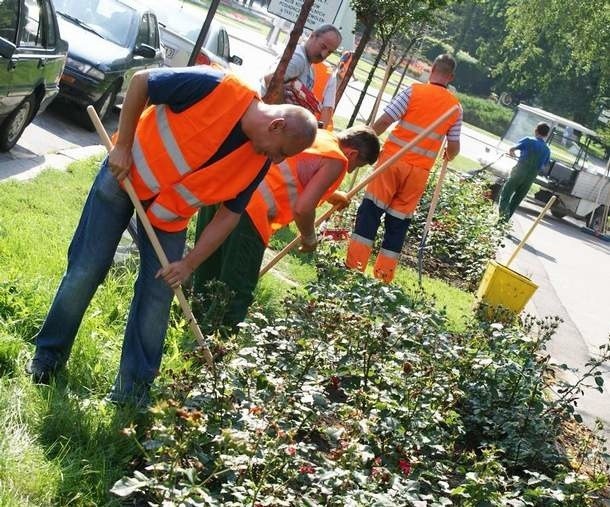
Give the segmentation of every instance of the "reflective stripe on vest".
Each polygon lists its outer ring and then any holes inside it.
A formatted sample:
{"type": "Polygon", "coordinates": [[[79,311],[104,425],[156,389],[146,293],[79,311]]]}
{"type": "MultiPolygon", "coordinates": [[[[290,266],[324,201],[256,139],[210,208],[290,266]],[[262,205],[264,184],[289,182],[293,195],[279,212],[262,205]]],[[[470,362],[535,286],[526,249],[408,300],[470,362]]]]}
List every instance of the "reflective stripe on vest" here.
{"type": "Polygon", "coordinates": [[[139,138],[135,137],[132,149],[132,155],[134,163],[137,166],[139,174],[142,179],[144,184],[152,194],[157,194],[160,189],[160,185],[147,162],[141,147],[139,138]]]}
{"type": "Polygon", "coordinates": [[[167,107],[162,104],[156,107],[156,112],[157,126],[164,148],[170,157],[180,175],[183,176],[196,168],[190,168],[185,160],[183,155],[170,128],[167,116],[167,107]]]}
{"type": "Polygon", "coordinates": [[[261,193],[262,197],[268,208],[267,215],[270,220],[272,220],[276,218],[278,211],[277,204],[269,187],[267,183],[264,180],[259,186],[257,190],[261,193]]]}
{"type": "Polygon", "coordinates": [[[291,209],[294,214],[298,197],[298,189],[297,182],[292,172],[292,170],[285,160],[278,165],[284,180],[284,184],[287,192],[291,209]]]}
{"type": "Polygon", "coordinates": [[[160,220],[164,222],[174,222],[179,220],[182,218],[177,215],[161,205],[155,202],[148,208],[147,213],[152,214],[160,220]]]}
{"type": "Polygon", "coordinates": [[[176,191],[184,200],[189,206],[197,207],[201,207],[204,203],[197,198],[191,191],[182,184],[178,183],[174,187],[176,191]]]}
{"type": "MultiPolygon", "coordinates": [[[[417,146],[410,147],[410,151],[414,152],[429,158],[435,158],[437,154],[437,151],[424,149],[417,146]]],[[[407,145],[411,141],[406,141],[401,139],[397,137],[393,134],[388,135],[388,141],[392,142],[402,147],[407,145]]],[[[427,137],[430,138],[430,136],[427,137]]]]}
{"type": "Polygon", "coordinates": [[[341,161],[343,165],[342,172],[322,196],[321,201],[327,199],[338,187],[346,172],[348,163],[346,158],[340,148],[338,138],[332,133],[325,130],[318,130],[313,146],[303,152],[271,167],[266,177],[254,193],[246,209],[263,242],[267,244],[272,233],[276,230],[292,221],[300,193],[302,192],[301,184],[298,178],[298,166],[301,160],[316,155],[322,158],[333,159],[341,161]]]}
{"type": "Polygon", "coordinates": [[[162,104],[150,106],[141,115],[137,126],[132,149],[133,162],[130,173],[131,181],[139,199],[152,202],[146,211],[154,227],[170,232],[177,231],[186,227],[191,216],[203,205],[213,204],[234,199],[254,181],[263,167],[266,157],[255,152],[251,142],[247,141],[212,162],[207,162],[214,156],[253,102],[257,100],[257,93],[234,74],[216,75],[220,82],[209,93],[186,109],[177,112],[162,104]]]}
{"type": "MultiPolygon", "coordinates": [[[[407,130],[410,130],[417,134],[424,132],[425,128],[406,121],[402,119],[399,123],[400,126],[407,130]]],[[[427,136],[427,137],[441,141],[443,141],[445,136],[432,131],[427,136]]]]}
{"type": "MultiPolygon", "coordinates": [[[[425,131],[431,123],[453,106],[459,103],[458,99],[445,88],[432,84],[416,84],[411,85],[411,94],[406,112],[393,129],[384,145],[383,150],[387,156],[395,153],[408,144],[418,135],[425,131]]],[[[401,158],[402,162],[425,169],[430,169],[433,165],[447,132],[459,117],[460,113],[456,112],[424,137],[401,158]]]]}

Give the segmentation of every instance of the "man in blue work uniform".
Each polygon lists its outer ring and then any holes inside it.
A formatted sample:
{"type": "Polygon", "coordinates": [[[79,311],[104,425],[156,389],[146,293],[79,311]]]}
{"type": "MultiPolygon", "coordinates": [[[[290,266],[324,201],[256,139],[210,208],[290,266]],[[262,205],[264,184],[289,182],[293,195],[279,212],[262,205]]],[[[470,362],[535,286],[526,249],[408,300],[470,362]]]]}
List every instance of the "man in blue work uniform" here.
{"type": "Polygon", "coordinates": [[[550,162],[550,151],[545,141],[550,131],[549,125],[542,122],[537,125],[534,133],[536,137],[527,137],[520,140],[517,145],[509,149],[509,154],[514,157],[516,151],[519,151],[519,158],[517,164],[512,170],[510,176],[502,188],[499,201],[499,212],[502,220],[508,221],[526,195],[538,174],[550,162]]]}

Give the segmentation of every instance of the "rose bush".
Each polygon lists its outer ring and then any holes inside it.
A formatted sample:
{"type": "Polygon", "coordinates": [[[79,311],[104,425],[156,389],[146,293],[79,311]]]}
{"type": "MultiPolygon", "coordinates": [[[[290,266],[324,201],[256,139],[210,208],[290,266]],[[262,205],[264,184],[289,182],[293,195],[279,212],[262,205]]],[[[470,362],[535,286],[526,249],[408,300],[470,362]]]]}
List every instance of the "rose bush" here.
{"type": "MultiPolygon", "coordinates": [[[[549,357],[539,354],[558,322],[527,320],[523,329],[475,323],[460,336],[446,331],[444,318],[423,296],[410,296],[394,286],[383,285],[372,279],[343,269],[341,262],[330,254],[320,259],[318,280],[286,300],[284,317],[272,323],[261,313],[253,315],[238,335],[216,344],[217,366],[214,373],[207,371],[198,353],[192,353],[188,367],[172,374],[152,412],[152,424],[124,437],[138,440],[144,458],[131,475],[114,484],[113,493],[159,505],[389,505],[593,505],[608,477],[602,467],[589,474],[574,470],[567,455],[555,444],[563,423],[573,419],[574,393],[552,400],[545,394],[546,376],[550,370],[549,357]]],[[[588,379],[599,378],[598,370],[593,366],[588,379]]]]}

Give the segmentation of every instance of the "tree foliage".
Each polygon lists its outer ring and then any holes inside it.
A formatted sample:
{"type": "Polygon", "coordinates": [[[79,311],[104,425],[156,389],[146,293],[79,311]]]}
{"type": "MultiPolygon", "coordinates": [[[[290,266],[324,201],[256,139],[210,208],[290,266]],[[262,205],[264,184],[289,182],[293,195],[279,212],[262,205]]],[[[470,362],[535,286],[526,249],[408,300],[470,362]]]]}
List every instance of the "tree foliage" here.
{"type": "Polygon", "coordinates": [[[610,66],[607,61],[610,50],[610,4],[604,0],[565,2],[558,0],[535,0],[528,2],[517,0],[469,0],[461,4],[453,4],[445,11],[444,21],[433,36],[451,44],[456,52],[462,50],[477,58],[483,66],[491,69],[496,92],[509,92],[519,100],[535,104],[557,113],[594,126],[594,122],[604,97],[610,96],[610,66]]]}
{"type": "Polygon", "coordinates": [[[514,89],[522,89],[539,97],[543,106],[554,111],[560,110],[571,115],[577,121],[589,122],[594,119],[600,98],[610,93],[610,66],[607,61],[610,50],[610,5],[604,0],[593,0],[586,2],[561,2],[557,0],[536,0],[525,2],[510,0],[507,12],[507,32],[502,45],[504,59],[497,64],[495,72],[503,77],[505,82],[514,89]]]}

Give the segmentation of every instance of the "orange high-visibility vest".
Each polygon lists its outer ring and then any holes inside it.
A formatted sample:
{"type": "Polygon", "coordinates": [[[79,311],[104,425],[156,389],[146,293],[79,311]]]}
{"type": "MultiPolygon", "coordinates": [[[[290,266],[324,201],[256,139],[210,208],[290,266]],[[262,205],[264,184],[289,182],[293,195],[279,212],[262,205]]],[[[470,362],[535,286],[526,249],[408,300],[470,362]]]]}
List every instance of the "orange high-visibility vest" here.
{"type": "MultiPolygon", "coordinates": [[[[412,85],[412,89],[406,114],[401,118],[386,140],[383,149],[384,153],[391,155],[407,144],[440,116],[453,106],[459,103],[458,99],[444,87],[438,85],[417,83],[412,85]]],[[[431,169],[450,126],[459,118],[459,112],[455,112],[424,139],[404,155],[401,161],[424,169],[431,169]]]]}
{"type": "Polygon", "coordinates": [[[314,77],[314,82],[312,91],[314,95],[320,104],[322,104],[324,96],[324,92],[327,84],[333,72],[331,67],[324,62],[320,62],[312,65],[314,77]]]}
{"type": "MultiPolygon", "coordinates": [[[[312,92],[320,104],[320,109],[323,109],[324,93],[327,85],[333,73],[332,67],[324,62],[313,64],[312,65],[314,76],[314,82],[312,92]]],[[[332,116],[328,123],[323,127],[327,130],[333,131],[333,123],[332,116]]],[[[317,118],[320,119],[320,114],[316,114],[317,118]]]]}
{"type": "Polygon", "coordinates": [[[186,228],[190,217],[202,206],[219,203],[234,198],[252,182],[263,167],[266,157],[255,152],[249,141],[212,164],[202,167],[209,158],[213,156],[254,100],[258,100],[257,93],[234,75],[227,73],[211,93],[182,112],[175,113],[166,105],[155,105],[146,109],[141,116],[137,126],[132,150],[133,162],[130,172],[131,181],[138,196],[142,201],[151,200],[146,212],[153,226],[165,231],[174,232],[186,228]]]}
{"type": "Polygon", "coordinates": [[[319,129],[313,145],[302,153],[286,159],[281,163],[272,165],[263,181],[254,193],[246,209],[263,242],[267,245],[272,234],[280,228],[290,223],[294,217],[294,211],[298,199],[304,188],[298,178],[298,163],[304,154],[314,154],[324,158],[329,158],[343,161],[343,168],[341,174],[322,196],[321,202],[327,199],[339,186],[347,170],[348,162],[346,157],[340,147],[337,137],[331,132],[319,129]]]}

